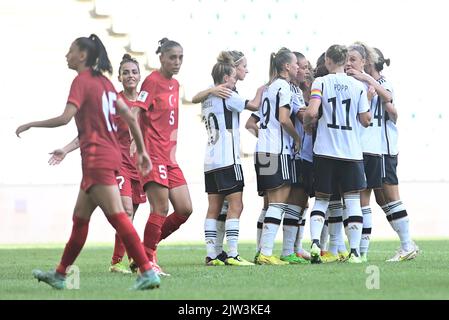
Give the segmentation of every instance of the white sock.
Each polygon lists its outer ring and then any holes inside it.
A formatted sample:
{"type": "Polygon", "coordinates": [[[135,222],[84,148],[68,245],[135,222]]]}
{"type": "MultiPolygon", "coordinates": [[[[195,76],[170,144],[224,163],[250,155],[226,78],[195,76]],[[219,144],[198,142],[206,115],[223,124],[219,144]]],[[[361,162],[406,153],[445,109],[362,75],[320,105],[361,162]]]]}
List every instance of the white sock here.
{"type": "Polygon", "coordinates": [[[401,242],[401,246],[403,250],[408,251],[412,249],[412,243],[409,231],[409,218],[406,210],[404,205],[401,200],[397,200],[388,204],[389,208],[389,213],[387,214],[387,218],[389,222],[392,227],[397,233],[399,237],[401,242]]]}
{"type": "Polygon", "coordinates": [[[361,254],[366,253],[364,254],[368,253],[368,251],[370,240],[372,225],[372,211],[369,205],[361,208],[362,209],[363,219],[363,226],[361,239],[360,246],[360,252],[361,254]]]}
{"type": "Polygon", "coordinates": [[[267,210],[263,209],[262,209],[258,219],[257,226],[257,233],[256,244],[256,248],[257,252],[260,252],[260,241],[262,232],[263,224],[267,210]]]}
{"type": "Polygon", "coordinates": [[[217,219],[217,237],[215,245],[215,249],[218,255],[219,254],[223,251],[223,245],[225,234],[225,223],[227,215],[228,207],[229,205],[227,200],[224,200],[222,208],[220,213],[217,219]]]}
{"type": "Polygon", "coordinates": [[[226,234],[226,238],[228,246],[228,250],[227,255],[230,257],[236,257],[238,254],[238,248],[239,226],[239,219],[227,219],[225,223],[226,234]]]}
{"type": "Polygon", "coordinates": [[[362,233],[363,221],[363,217],[360,204],[360,194],[346,194],[344,196],[346,208],[347,215],[348,217],[346,222],[347,226],[345,227],[348,237],[350,250],[356,250],[359,255],[360,241],[362,233]]]}
{"type": "Polygon", "coordinates": [[[329,235],[328,226],[328,222],[329,210],[326,210],[325,217],[325,221],[323,227],[321,231],[320,240],[320,246],[322,251],[327,251],[328,247],[328,241],[329,235]]]}
{"type": "Polygon", "coordinates": [[[205,234],[205,240],[206,244],[207,256],[212,259],[214,259],[218,256],[215,250],[215,244],[217,231],[216,228],[217,220],[215,219],[207,219],[206,217],[204,226],[205,234]]]}
{"type": "Polygon", "coordinates": [[[298,231],[298,224],[300,216],[301,209],[299,206],[288,204],[284,214],[283,225],[283,243],[282,256],[287,256],[294,253],[294,246],[298,231]]]}
{"type": "Polygon", "coordinates": [[[315,241],[319,241],[321,234],[322,229],[325,221],[325,213],[327,210],[329,203],[329,198],[322,198],[316,197],[314,205],[311,213],[310,214],[310,224],[311,238],[312,242],[315,241]]]}
{"type": "Polygon", "coordinates": [[[346,248],[344,244],[344,240],[342,235],[343,225],[343,209],[342,205],[341,200],[335,201],[330,201],[329,208],[328,207],[329,215],[328,223],[329,239],[329,246],[328,251],[332,253],[333,255],[337,255],[341,248],[341,243],[343,243],[344,249],[343,251],[346,251],[346,248]]]}
{"type": "Polygon", "coordinates": [[[272,256],[273,252],[275,238],[281,222],[283,213],[287,205],[282,203],[271,203],[269,206],[264,219],[263,228],[261,236],[261,254],[268,256],[272,256]]]}
{"type": "Polygon", "coordinates": [[[296,240],[294,245],[295,247],[295,252],[300,254],[303,252],[302,241],[304,237],[304,234],[306,219],[307,208],[303,208],[302,211],[300,218],[300,220],[298,220],[298,230],[296,240]]]}

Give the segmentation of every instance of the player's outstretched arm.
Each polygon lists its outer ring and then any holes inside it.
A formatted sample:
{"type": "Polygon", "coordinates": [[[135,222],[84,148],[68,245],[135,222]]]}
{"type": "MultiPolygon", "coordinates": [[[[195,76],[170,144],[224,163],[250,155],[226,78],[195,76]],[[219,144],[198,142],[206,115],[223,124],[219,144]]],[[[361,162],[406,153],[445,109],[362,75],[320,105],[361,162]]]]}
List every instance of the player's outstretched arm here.
{"type": "Polygon", "coordinates": [[[263,85],[257,89],[254,99],[248,101],[245,107],[247,109],[253,111],[257,111],[259,108],[261,104],[262,100],[262,96],[263,92],[266,87],[266,85],[263,85]]]}
{"type": "Polygon", "coordinates": [[[202,91],[196,94],[192,99],[192,103],[196,104],[197,103],[202,103],[211,94],[224,99],[229,98],[232,94],[232,90],[226,87],[225,84],[222,84],[218,85],[202,91]]]}
{"type": "Polygon", "coordinates": [[[152,165],[151,161],[147,153],[146,149],[144,145],[143,138],[141,131],[137,123],[136,118],[123,100],[120,97],[117,101],[117,109],[120,115],[125,121],[128,125],[136,146],[138,157],[137,166],[140,171],[142,175],[146,175],[151,171],[152,165]]]}
{"type": "Polygon", "coordinates": [[[16,130],[16,134],[19,138],[21,133],[33,127],[37,127],[52,128],[68,124],[76,113],[78,109],[72,103],[68,103],[65,108],[64,112],[60,116],[53,118],[45,120],[32,122],[19,126],[16,130]]]}
{"type": "Polygon", "coordinates": [[[52,155],[48,162],[51,165],[57,165],[61,162],[62,162],[66,155],[71,152],[79,148],[79,139],[77,136],[76,138],[72,140],[69,144],[60,149],[56,149],[48,154],[52,155]]]}

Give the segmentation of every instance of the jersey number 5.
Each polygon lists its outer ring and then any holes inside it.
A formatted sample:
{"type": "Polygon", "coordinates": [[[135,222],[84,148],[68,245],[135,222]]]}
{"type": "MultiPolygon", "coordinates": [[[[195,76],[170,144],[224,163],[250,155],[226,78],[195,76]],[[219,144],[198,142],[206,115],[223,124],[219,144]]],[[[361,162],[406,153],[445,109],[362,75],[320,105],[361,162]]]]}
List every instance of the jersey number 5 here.
{"type": "Polygon", "coordinates": [[[159,168],[160,178],[163,179],[167,179],[167,174],[166,167],[163,165],[159,165],[158,170],[159,168]]]}
{"type": "Polygon", "coordinates": [[[172,110],[171,110],[169,119],[169,123],[170,125],[174,125],[175,122],[174,113],[176,111],[172,110]]]}
{"type": "Polygon", "coordinates": [[[107,128],[109,132],[113,131],[117,131],[117,127],[115,123],[110,121],[110,115],[115,115],[116,113],[115,102],[117,99],[116,93],[110,92],[108,92],[108,96],[106,96],[106,92],[103,92],[102,99],[102,110],[105,117],[107,128]]]}

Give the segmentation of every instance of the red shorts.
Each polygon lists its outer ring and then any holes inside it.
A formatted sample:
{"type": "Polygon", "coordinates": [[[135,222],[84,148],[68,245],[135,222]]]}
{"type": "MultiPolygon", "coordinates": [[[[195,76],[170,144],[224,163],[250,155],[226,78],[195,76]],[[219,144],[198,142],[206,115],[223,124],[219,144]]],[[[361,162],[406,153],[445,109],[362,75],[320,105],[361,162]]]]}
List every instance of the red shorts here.
{"type": "Polygon", "coordinates": [[[169,165],[153,163],[152,169],[150,173],[144,177],[141,177],[141,181],[144,188],[148,182],[155,182],[170,189],[172,189],[187,184],[182,171],[178,165],[169,165]]]}
{"type": "Polygon", "coordinates": [[[82,171],[83,175],[80,188],[87,193],[89,189],[93,186],[98,184],[101,185],[117,185],[116,176],[118,172],[114,170],[110,169],[84,169],[83,167],[82,171]]]}
{"type": "Polygon", "coordinates": [[[133,204],[140,204],[146,202],[146,196],[144,191],[139,180],[131,179],[126,174],[123,174],[116,176],[116,178],[120,191],[120,195],[132,198],[133,204]]]}

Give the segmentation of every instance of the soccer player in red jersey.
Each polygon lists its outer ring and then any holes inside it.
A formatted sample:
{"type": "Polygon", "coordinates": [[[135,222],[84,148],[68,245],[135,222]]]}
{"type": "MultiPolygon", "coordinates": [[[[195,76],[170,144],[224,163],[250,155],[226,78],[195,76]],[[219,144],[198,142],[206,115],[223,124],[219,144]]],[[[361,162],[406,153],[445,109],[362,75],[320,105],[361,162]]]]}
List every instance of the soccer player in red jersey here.
{"type": "MultiPolygon", "coordinates": [[[[130,152],[132,139],[129,132],[129,128],[125,120],[117,114],[113,115],[117,128],[117,135],[122,157],[122,163],[116,179],[119,186],[121,198],[125,211],[132,221],[140,203],[146,203],[146,196],[141,185],[138,172],[136,168],[135,154],[130,152]]],[[[137,87],[141,78],[139,65],[138,61],[132,58],[129,54],[125,54],[122,59],[119,68],[118,80],[122,83],[124,90],[119,93],[119,95],[129,107],[136,101],[138,94],[137,87]]],[[[127,274],[131,272],[126,265],[122,262],[125,252],[125,247],[118,234],[116,234],[113,254],[111,264],[109,271],[127,274]]],[[[49,161],[51,165],[59,164],[69,152],[73,151],[79,147],[79,140],[78,137],[63,148],[54,150],[49,161]]],[[[132,272],[137,272],[137,268],[132,268],[132,272]]],[[[129,266],[136,266],[131,261],[129,266]]]]}
{"type": "Polygon", "coordinates": [[[77,77],[73,80],[65,109],[62,115],[47,120],[32,122],[19,126],[16,131],[17,137],[21,133],[33,127],[44,127],[51,128],[65,125],[75,116],[81,153],[83,177],[73,215],[73,226],[71,236],[65,247],[61,260],[55,271],[44,272],[40,270],[33,270],[33,276],[57,289],[62,289],[66,288],[65,277],[68,269],[74,262],[81,251],[87,238],[89,221],[92,214],[96,207],[100,206],[110,223],[116,230],[125,245],[127,251],[136,262],[141,272],[132,289],[138,290],[149,289],[159,287],[160,279],[152,268],[133,226],[124,210],[117,185],[116,174],[121,164],[121,154],[116,134],[117,126],[113,117],[117,110],[128,125],[135,140],[138,154],[137,166],[143,175],[151,169],[151,162],[144,146],[141,132],[134,117],[123,100],[117,94],[112,84],[102,73],[106,71],[112,74],[112,68],[106,50],[98,37],[92,34],[88,37],[77,38],[72,44],[66,56],[68,67],[78,73],[77,77]]]}
{"type": "Polygon", "coordinates": [[[188,187],[182,171],[178,165],[175,157],[177,140],[178,119],[179,83],[172,76],[178,74],[183,61],[183,49],[179,43],[165,38],[160,40],[156,54],[160,54],[161,67],[147,76],[142,85],[140,93],[135,104],[138,108],[133,108],[139,116],[141,128],[144,135],[146,147],[150,154],[153,168],[149,174],[141,176],[141,181],[151,206],[151,212],[144,231],[144,246],[148,257],[154,264],[157,270],[156,250],[158,243],[179,228],[188,218],[192,211],[192,205],[188,187]],[[169,199],[175,211],[167,216],[169,207],[169,199]]]}

